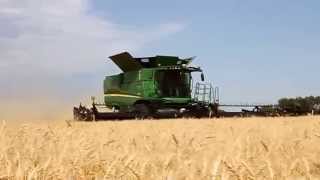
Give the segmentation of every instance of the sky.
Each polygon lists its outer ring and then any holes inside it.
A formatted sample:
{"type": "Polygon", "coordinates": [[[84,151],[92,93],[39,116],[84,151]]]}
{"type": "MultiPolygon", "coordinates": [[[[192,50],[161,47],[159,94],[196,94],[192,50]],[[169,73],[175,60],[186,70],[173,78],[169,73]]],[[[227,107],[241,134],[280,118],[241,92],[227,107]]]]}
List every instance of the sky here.
{"type": "Polygon", "coordinates": [[[35,111],[33,105],[57,110],[63,104],[68,107],[80,101],[86,101],[93,95],[102,97],[102,82],[104,77],[121,71],[109,61],[108,56],[124,51],[128,51],[135,56],[173,55],[183,57],[197,56],[193,63],[204,69],[207,80],[220,87],[221,103],[276,103],[279,98],[314,95],[320,95],[320,86],[318,82],[320,62],[320,11],[320,2],[315,0],[300,1],[296,0],[270,0],[266,1],[244,0],[228,0],[222,1],[208,0],[198,1],[166,0],[158,1],[142,0],[138,1],[108,0],[0,0],[0,110],[0,116],[14,107],[35,111]]]}

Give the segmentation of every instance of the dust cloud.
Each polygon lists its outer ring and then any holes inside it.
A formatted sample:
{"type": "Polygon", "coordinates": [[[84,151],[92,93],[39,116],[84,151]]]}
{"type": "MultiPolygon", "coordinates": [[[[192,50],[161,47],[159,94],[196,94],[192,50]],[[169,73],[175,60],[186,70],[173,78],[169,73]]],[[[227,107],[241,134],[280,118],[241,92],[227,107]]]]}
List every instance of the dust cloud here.
{"type": "Polygon", "coordinates": [[[41,98],[37,99],[34,99],[26,101],[8,100],[0,102],[0,120],[11,121],[44,121],[59,120],[64,119],[62,120],[67,120],[72,118],[72,103],[68,102],[60,101],[55,99],[45,98],[41,98]]]}

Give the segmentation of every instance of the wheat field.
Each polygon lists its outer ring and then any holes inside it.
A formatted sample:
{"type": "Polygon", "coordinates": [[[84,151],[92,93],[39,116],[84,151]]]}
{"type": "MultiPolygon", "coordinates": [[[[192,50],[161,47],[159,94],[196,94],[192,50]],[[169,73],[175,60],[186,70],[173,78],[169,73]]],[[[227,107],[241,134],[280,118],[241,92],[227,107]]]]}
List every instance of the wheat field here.
{"type": "Polygon", "coordinates": [[[246,118],[212,119],[147,120],[139,121],[100,122],[48,121],[3,122],[0,126],[0,179],[85,179],[162,180],[235,179],[320,179],[320,117],[311,117],[273,118],[246,118]]]}

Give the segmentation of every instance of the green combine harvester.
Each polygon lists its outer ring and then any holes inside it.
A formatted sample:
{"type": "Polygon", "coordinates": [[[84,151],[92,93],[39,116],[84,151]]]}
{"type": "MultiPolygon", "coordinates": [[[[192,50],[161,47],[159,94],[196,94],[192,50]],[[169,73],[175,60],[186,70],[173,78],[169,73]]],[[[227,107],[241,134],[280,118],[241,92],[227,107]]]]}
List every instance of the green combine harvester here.
{"type": "Polygon", "coordinates": [[[119,74],[105,77],[104,82],[104,103],[96,103],[94,98],[92,98],[93,103],[91,108],[87,108],[81,105],[74,108],[74,118],[77,120],[87,121],[96,120],[113,120],[138,119],[155,118],[153,119],[166,118],[189,117],[213,117],[218,115],[219,96],[219,92],[218,88],[214,88],[210,83],[204,83],[204,76],[201,68],[191,66],[192,58],[183,59],[173,56],[161,56],[134,58],[127,51],[110,57],[110,58],[123,72],[119,74]],[[193,74],[197,72],[201,73],[200,78],[202,82],[194,82],[193,74]]]}

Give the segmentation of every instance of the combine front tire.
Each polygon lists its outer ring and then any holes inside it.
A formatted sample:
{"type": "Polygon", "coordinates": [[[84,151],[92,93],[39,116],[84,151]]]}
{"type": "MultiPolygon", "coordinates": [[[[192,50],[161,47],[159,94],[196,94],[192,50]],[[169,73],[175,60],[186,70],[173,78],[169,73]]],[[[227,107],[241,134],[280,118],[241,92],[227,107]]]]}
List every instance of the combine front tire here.
{"type": "Polygon", "coordinates": [[[151,115],[151,108],[147,105],[149,104],[142,103],[138,103],[140,104],[135,104],[134,107],[136,115],[136,118],[141,119],[149,118],[151,115]]]}

